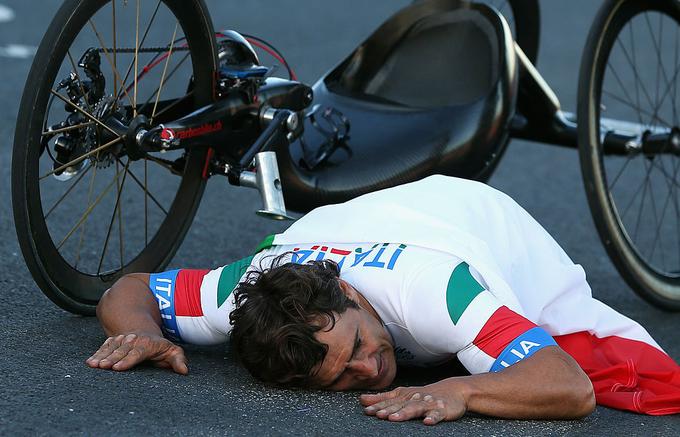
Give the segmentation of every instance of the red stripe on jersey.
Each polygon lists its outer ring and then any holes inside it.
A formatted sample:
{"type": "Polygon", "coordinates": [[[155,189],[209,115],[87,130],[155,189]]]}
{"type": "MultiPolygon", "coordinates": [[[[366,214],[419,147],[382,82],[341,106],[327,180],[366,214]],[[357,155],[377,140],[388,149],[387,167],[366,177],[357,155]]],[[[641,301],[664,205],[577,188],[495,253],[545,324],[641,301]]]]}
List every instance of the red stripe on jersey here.
{"type": "Polygon", "coordinates": [[[504,349],[516,338],[536,325],[524,317],[516,313],[504,305],[496,310],[484,325],[476,337],[473,342],[477,347],[493,358],[497,358],[504,349]]]}
{"type": "Polygon", "coordinates": [[[210,270],[195,270],[183,269],[178,272],[175,285],[175,298],[174,300],[176,316],[188,316],[195,317],[203,315],[201,303],[201,296],[200,289],[203,278],[210,270]]]}

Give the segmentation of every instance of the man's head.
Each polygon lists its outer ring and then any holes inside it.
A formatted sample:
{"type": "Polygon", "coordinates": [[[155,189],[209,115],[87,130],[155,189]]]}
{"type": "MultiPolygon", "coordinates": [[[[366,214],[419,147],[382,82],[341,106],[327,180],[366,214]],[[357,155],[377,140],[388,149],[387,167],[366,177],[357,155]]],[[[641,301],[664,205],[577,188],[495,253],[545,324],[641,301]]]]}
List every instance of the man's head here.
{"type": "Polygon", "coordinates": [[[340,279],[338,266],[333,261],[320,261],[303,264],[284,263],[287,253],[276,258],[269,269],[252,272],[235,289],[236,309],[229,315],[232,326],[231,343],[239,359],[255,377],[264,381],[285,385],[327,388],[337,390],[368,388],[377,389],[385,387],[391,383],[396,373],[396,366],[390,337],[372,307],[351,285],[340,279]]]}

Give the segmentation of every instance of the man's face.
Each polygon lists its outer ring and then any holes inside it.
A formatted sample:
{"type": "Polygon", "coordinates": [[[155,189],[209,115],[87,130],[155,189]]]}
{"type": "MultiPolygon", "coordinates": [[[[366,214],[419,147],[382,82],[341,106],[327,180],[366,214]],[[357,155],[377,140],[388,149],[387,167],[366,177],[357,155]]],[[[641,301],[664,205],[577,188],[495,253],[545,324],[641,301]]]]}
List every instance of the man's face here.
{"type": "Polygon", "coordinates": [[[378,319],[368,311],[362,308],[350,308],[341,314],[336,314],[336,322],[332,330],[321,330],[316,333],[317,340],[328,345],[328,351],[314,379],[320,387],[336,391],[356,389],[382,389],[388,386],[393,380],[396,374],[396,362],[391,337],[378,319]]]}

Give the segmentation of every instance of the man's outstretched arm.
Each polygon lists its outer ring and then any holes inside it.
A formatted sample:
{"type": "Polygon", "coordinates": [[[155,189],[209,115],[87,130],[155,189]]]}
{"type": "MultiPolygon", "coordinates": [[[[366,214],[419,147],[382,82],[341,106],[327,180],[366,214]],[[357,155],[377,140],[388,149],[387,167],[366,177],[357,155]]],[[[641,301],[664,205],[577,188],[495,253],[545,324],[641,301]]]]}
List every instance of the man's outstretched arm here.
{"type": "Polygon", "coordinates": [[[187,360],[182,348],[163,337],[161,329],[162,321],[157,302],[149,288],[149,274],[138,273],[127,275],[118,280],[102,297],[97,307],[97,316],[108,338],[95,354],[86,361],[87,365],[94,368],[111,369],[119,371],[127,370],[144,361],[150,361],[160,367],[172,368],[176,373],[188,374],[187,360]]]}
{"type": "Polygon", "coordinates": [[[367,414],[392,421],[402,421],[422,417],[425,424],[432,425],[444,420],[456,420],[468,412],[498,417],[520,419],[570,419],[583,417],[591,413],[596,406],[591,382],[574,360],[557,346],[551,346],[538,351],[532,356],[500,372],[448,378],[433,384],[421,387],[403,387],[384,393],[361,396],[360,400],[367,414]]]}

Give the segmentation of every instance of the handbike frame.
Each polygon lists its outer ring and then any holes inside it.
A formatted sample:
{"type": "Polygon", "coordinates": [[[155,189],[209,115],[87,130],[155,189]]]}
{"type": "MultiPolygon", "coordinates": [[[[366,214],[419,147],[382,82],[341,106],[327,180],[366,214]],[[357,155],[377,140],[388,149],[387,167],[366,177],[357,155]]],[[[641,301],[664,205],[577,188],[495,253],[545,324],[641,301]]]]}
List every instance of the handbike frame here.
{"type": "MultiPolygon", "coordinates": [[[[510,137],[578,149],[577,132],[578,128],[575,114],[563,111],[557,96],[524,54],[519,46],[515,43],[515,50],[519,61],[520,71],[520,80],[516,114],[512,121],[510,137]]],[[[603,153],[609,155],[626,155],[640,151],[646,154],[671,153],[678,154],[680,138],[677,132],[657,131],[648,130],[641,136],[637,132],[643,131],[638,124],[611,119],[603,118],[600,122],[603,153]]]]}
{"type": "MultiPolygon", "coordinates": [[[[181,108],[167,112],[165,118],[156,120],[162,124],[147,129],[147,121],[143,118],[132,123],[125,134],[127,139],[127,150],[131,157],[142,157],[145,153],[207,146],[211,147],[203,176],[207,178],[214,174],[226,175],[232,185],[244,185],[241,173],[253,167],[254,157],[261,152],[286,150],[291,143],[302,135],[304,112],[314,100],[311,87],[296,81],[268,77],[251,97],[237,91],[178,119],[171,119],[172,113],[181,113],[181,108]]],[[[518,45],[514,43],[520,76],[517,103],[509,132],[510,137],[573,148],[577,148],[577,126],[574,114],[562,111],[558,98],[518,45]]],[[[640,152],[650,155],[660,153],[680,153],[680,133],[643,130],[637,124],[603,118],[601,122],[601,139],[604,154],[626,155],[640,152]]],[[[271,214],[278,218],[284,217],[285,213],[271,214]]],[[[261,189],[263,198],[268,195],[261,189]]]]}

